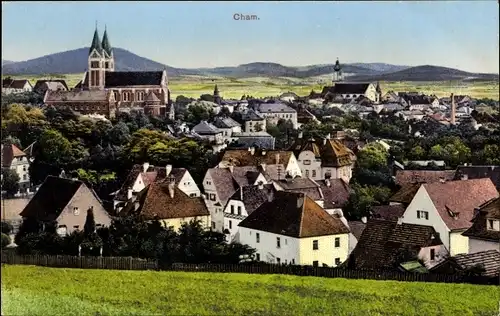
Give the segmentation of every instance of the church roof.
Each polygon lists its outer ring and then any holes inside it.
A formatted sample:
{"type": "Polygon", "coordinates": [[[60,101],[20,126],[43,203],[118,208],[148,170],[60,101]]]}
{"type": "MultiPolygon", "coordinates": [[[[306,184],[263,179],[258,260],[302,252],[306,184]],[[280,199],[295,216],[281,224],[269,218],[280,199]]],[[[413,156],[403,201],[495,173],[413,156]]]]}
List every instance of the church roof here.
{"type": "Polygon", "coordinates": [[[89,50],[89,55],[91,54],[94,49],[95,49],[99,52],[103,51],[102,50],[102,47],[100,38],[96,27],[94,34],[91,46],[89,50]]]}
{"type": "Polygon", "coordinates": [[[107,30],[105,30],[104,33],[102,43],[102,49],[109,55],[113,54],[112,53],[112,48],[109,42],[108,36],[107,34],[107,30]]]}
{"type": "MultiPolygon", "coordinates": [[[[105,72],[105,87],[108,88],[120,87],[135,86],[143,86],[150,85],[157,86],[161,85],[163,73],[163,71],[146,71],[142,72],[138,71],[132,72],[113,72],[105,72]]],[[[83,83],[83,87],[88,87],[88,72],[87,72],[83,83]]],[[[75,87],[76,89],[81,88],[82,85],[80,81],[75,87]]]]}
{"type": "Polygon", "coordinates": [[[110,95],[108,91],[104,90],[86,91],[56,91],[48,90],[44,100],[44,102],[61,102],[84,101],[107,101],[110,95]]]}
{"type": "Polygon", "coordinates": [[[364,94],[368,88],[370,84],[371,83],[336,83],[334,86],[330,87],[324,87],[322,94],[327,94],[325,93],[330,92],[334,94],[364,94]]]}

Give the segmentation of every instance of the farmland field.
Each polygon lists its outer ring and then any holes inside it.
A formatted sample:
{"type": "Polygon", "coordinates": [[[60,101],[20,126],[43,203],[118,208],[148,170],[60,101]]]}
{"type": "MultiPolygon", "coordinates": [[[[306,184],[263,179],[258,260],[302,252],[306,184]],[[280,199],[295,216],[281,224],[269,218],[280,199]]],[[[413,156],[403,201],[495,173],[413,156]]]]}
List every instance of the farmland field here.
{"type": "MultiPolygon", "coordinates": [[[[213,93],[214,84],[218,85],[222,98],[239,98],[243,95],[250,95],[255,97],[276,96],[286,92],[294,92],[301,96],[309,94],[313,88],[317,93],[321,91],[323,86],[331,84],[328,76],[305,78],[299,78],[279,77],[275,78],[259,77],[235,79],[236,78],[191,76],[169,77],[169,87],[173,98],[179,95],[196,98],[205,93],[213,93]]],[[[390,90],[399,91],[416,91],[428,94],[434,94],[440,97],[449,96],[451,92],[461,95],[469,95],[476,98],[488,98],[499,100],[499,81],[481,82],[458,82],[444,81],[442,82],[381,82],[383,93],[390,90]]],[[[74,87],[82,78],[84,74],[66,74],[58,77],[66,80],[69,87],[74,87]]],[[[19,79],[23,78],[28,79],[34,84],[39,79],[50,79],[46,76],[12,76],[19,79]]]]}
{"type": "Polygon", "coordinates": [[[2,265],[2,315],[201,315],[433,315],[496,315],[498,307],[499,287],[456,284],[444,284],[386,281],[333,279],[276,275],[262,275],[174,272],[63,269],[42,267],[2,265]]]}

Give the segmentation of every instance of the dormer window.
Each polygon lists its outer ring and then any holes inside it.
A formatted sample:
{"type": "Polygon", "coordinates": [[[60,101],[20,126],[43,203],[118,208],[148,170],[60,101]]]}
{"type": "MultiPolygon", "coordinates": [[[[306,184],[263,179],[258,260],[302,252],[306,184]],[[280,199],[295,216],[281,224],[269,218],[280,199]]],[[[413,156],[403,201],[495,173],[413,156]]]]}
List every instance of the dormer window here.
{"type": "Polygon", "coordinates": [[[491,219],[487,219],[487,230],[498,231],[500,231],[500,221],[498,220],[491,219]]]}
{"type": "Polygon", "coordinates": [[[97,61],[92,61],[91,64],[91,68],[99,68],[99,62],[97,61]]]}

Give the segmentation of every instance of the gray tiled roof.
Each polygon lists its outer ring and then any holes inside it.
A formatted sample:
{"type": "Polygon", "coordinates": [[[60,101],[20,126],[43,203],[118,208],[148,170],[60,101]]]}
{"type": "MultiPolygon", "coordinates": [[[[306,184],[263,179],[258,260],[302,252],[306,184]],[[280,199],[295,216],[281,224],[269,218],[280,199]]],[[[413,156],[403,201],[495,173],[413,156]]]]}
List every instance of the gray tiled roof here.
{"type": "Polygon", "coordinates": [[[222,132],[216,127],[210,123],[209,123],[205,121],[201,121],[199,124],[194,127],[193,127],[192,131],[198,134],[202,135],[213,134],[217,134],[222,132]]]}
{"type": "Polygon", "coordinates": [[[239,189],[231,196],[230,200],[234,200],[243,201],[247,214],[249,215],[261,205],[267,201],[273,198],[276,190],[272,184],[265,184],[260,189],[258,185],[250,186],[246,186],[239,189]]]}
{"type": "Polygon", "coordinates": [[[212,124],[216,127],[219,128],[226,128],[239,127],[242,125],[229,117],[217,117],[212,124]]]}
{"type": "Polygon", "coordinates": [[[107,101],[109,98],[109,91],[103,90],[81,91],[54,91],[48,90],[45,101],[62,102],[81,101],[107,101]]]}
{"type": "Polygon", "coordinates": [[[242,114],[242,117],[243,121],[261,121],[266,119],[252,109],[249,109],[246,113],[242,114]]]}
{"type": "Polygon", "coordinates": [[[282,103],[263,103],[258,106],[258,111],[261,113],[267,113],[269,112],[274,113],[278,112],[287,113],[296,113],[296,110],[295,110],[287,105],[282,103]]]}

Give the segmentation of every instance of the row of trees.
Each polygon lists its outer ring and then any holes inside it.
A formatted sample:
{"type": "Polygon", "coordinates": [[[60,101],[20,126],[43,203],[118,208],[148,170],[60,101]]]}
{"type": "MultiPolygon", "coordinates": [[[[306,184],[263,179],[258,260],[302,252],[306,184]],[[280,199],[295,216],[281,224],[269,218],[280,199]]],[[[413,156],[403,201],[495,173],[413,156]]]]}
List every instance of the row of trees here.
{"type": "Polygon", "coordinates": [[[77,255],[128,256],[141,258],[158,259],[166,265],[174,262],[191,263],[239,263],[242,258],[252,258],[255,250],[247,246],[236,243],[226,243],[224,234],[204,229],[198,221],[183,224],[179,231],[175,232],[171,227],[164,227],[160,221],[156,220],[147,222],[138,217],[115,218],[110,227],[96,228],[93,212],[89,208],[83,231],[74,231],[69,235],[62,237],[56,232],[56,223],[42,223],[32,220],[23,221],[15,238],[15,242],[18,246],[17,251],[22,254],[77,255]]]}

